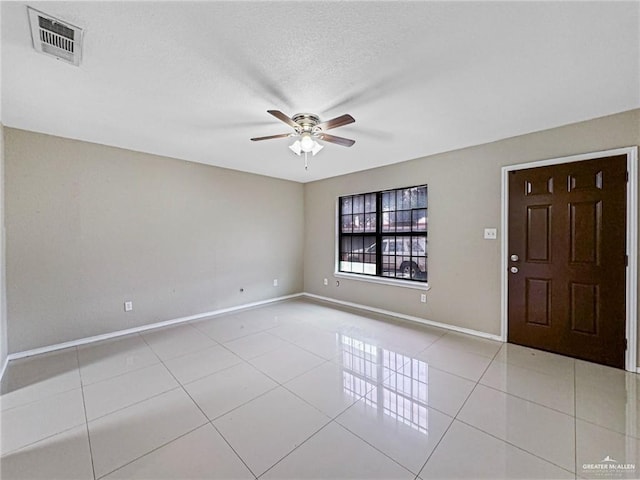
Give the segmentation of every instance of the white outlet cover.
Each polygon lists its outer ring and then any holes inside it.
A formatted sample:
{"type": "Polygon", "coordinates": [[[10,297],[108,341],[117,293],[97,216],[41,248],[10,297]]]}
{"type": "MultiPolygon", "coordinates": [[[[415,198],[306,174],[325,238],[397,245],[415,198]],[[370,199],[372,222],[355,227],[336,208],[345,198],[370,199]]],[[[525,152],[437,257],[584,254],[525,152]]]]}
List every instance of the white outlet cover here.
{"type": "Polygon", "coordinates": [[[497,229],[495,228],[485,228],[484,231],[484,239],[490,239],[494,240],[497,239],[497,229]]]}
{"type": "Polygon", "coordinates": [[[273,282],[273,286],[276,287],[278,286],[278,279],[274,279],[273,282]]]}

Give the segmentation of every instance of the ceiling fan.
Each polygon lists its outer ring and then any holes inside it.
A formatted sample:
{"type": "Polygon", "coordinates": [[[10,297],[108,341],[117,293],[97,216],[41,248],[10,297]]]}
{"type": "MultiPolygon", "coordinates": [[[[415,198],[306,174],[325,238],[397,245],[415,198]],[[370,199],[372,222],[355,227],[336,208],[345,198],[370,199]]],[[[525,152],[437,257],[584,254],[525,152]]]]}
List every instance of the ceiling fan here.
{"type": "Polygon", "coordinates": [[[336,144],[347,147],[351,147],[355,142],[354,140],[327,134],[325,131],[355,122],[355,120],[351,115],[347,114],[337,117],[327,121],[321,122],[319,117],[315,114],[303,113],[296,114],[290,117],[278,110],[268,110],[267,112],[288,125],[294,129],[294,132],[268,136],[251,138],[252,141],[257,141],[280,138],[291,137],[299,137],[289,148],[298,155],[310,153],[314,156],[324,147],[315,140],[320,140],[336,144]]]}

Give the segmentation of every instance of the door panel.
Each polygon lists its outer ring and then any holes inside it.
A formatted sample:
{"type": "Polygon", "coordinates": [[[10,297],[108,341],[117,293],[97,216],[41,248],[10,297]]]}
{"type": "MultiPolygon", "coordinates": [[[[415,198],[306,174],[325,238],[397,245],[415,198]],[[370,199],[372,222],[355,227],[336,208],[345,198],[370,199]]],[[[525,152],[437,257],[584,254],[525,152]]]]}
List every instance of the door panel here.
{"type": "Polygon", "coordinates": [[[527,226],[526,259],[530,262],[541,262],[548,263],[550,260],[550,245],[551,241],[550,237],[551,227],[550,223],[552,205],[532,205],[527,207],[527,226]]]}
{"type": "Polygon", "coordinates": [[[525,322],[529,324],[549,326],[551,322],[551,279],[526,278],[526,299],[525,322]]]}
{"type": "Polygon", "coordinates": [[[602,231],[602,201],[575,202],[569,203],[570,215],[570,224],[569,228],[570,240],[570,262],[576,264],[583,264],[600,265],[601,241],[600,235],[602,231]]]}
{"type": "Polygon", "coordinates": [[[510,172],[509,185],[509,252],[508,341],[624,369],[625,337],[626,212],[626,155],[510,172]]]}
{"type": "Polygon", "coordinates": [[[572,331],[593,335],[597,335],[597,327],[600,322],[600,300],[599,285],[571,282],[571,289],[570,308],[571,325],[572,331]]]}

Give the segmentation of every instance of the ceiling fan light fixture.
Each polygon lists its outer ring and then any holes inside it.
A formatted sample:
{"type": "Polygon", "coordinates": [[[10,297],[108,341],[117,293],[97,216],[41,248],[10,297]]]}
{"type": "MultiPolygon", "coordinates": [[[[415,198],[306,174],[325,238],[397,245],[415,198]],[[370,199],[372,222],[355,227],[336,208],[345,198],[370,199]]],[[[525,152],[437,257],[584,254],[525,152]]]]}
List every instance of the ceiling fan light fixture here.
{"type": "Polygon", "coordinates": [[[306,153],[312,152],[316,143],[312,137],[310,133],[306,132],[301,135],[300,142],[299,141],[300,145],[302,151],[306,153]]]}
{"type": "Polygon", "coordinates": [[[301,143],[298,139],[294,143],[289,146],[289,147],[296,155],[300,156],[302,152],[301,143]]]}
{"type": "Polygon", "coordinates": [[[251,141],[259,141],[294,136],[298,137],[293,144],[289,145],[289,149],[298,156],[305,154],[305,169],[308,169],[307,158],[309,152],[314,156],[324,148],[316,139],[350,148],[355,142],[354,140],[324,133],[325,131],[353,123],[355,120],[351,115],[347,114],[322,122],[317,115],[306,113],[295,114],[292,118],[277,110],[267,110],[267,112],[289,126],[292,127],[295,133],[286,134],[281,134],[251,138],[251,141]]]}
{"type": "Polygon", "coordinates": [[[314,156],[321,151],[324,147],[324,146],[320,144],[316,141],[314,141],[314,145],[311,151],[312,155],[314,156]]]}

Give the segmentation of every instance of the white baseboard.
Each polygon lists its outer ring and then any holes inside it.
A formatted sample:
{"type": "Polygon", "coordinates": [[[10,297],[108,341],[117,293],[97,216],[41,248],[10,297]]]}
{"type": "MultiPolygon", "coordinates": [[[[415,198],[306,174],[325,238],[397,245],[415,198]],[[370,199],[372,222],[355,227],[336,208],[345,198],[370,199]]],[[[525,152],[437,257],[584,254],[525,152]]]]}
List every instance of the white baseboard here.
{"type": "MultiPolygon", "coordinates": [[[[104,334],[15,353],[8,355],[0,371],[0,382],[7,368],[9,361],[91,343],[168,326],[214,316],[300,297],[306,297],[326,302],[390,316],[417,323],[436,327],[502,342],[501,336],[462,327],[442,323],[400,313],[355,303],[303,292],[240,305],[217,310],[169,320],[104,334]]],[[[640,364],[637,368],[637,373],[640,374],[640,364]]]]}
{"type": "MultiPolygon", "coordinates": [[[[341,305],[372,312],[396,317],[404,320],[441,328],[497,341],[504,343],[501,336],[453,325],[441,323],[417,317],[377,308],[351,302],[339,300],[305,292],[303,296],[327,302],[341,305]]],[[[640,374],[640,365],[637,365],[636,373],[640,374]]]]}
{"type": "Polygon", "coordinates": [[[341,305],[372,312],[395,317],[412,322],[441,328],[461,333],[463,333],[479,337],[503,342],[502,338],[498,335],[491,334],[475,330],[437,322],[417,317],[377,308],[355,303],[335,299],[304,292],[303,295],[307,297],[327,302],[341,305]]]}
{"type": "Polygon", "coordinates": [[[9,360],[13,360],[55,351],[67,348],[74,347],[127,335],[134,333],[139,333],[168,326],[237,311],[295,298],[302,296],[302,293],[293,294],[226,308],[178,318],[132,328],[84,338],[43,347],[15,353],[8,355],[5,367],[9,360]]]}
{"type": "Polygon", "coordinates": [[[0,371],[0,382],[1,382],[8,365],[10,359],[7,355],[7,359],[6,357],[3,366],[2,364],[2,368],[0,371]]]}

